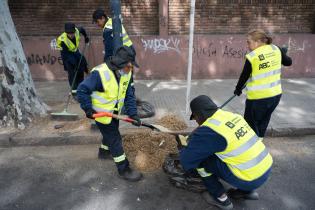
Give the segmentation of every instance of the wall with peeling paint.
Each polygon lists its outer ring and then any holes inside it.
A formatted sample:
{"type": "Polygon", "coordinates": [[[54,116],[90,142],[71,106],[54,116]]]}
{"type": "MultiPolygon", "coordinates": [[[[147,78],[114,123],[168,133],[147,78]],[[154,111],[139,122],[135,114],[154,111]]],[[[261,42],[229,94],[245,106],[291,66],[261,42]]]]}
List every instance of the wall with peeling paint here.
{"type": "MultiPolygon", "coordinates": [[[[131,36],[137,51],[137,60],[141,67],[136,72],[136,79],[185,79],[187,68],[188,46],[188,36],[180,35],[172,36],[131,36]]],[[[244,55],[248,52],[244,35],[196,35],[194,42],[193,67],[193,79],[233,78],[238,78],[244,62],[244,55]]],[[[62,62],[59,51],[55,49],[56,44],[54,37],[43,37],[39,38],[23,37],[22,40],[27,59],[32,73],[33,79],[38,80],[62,80],[66,79],[66,74],[63,69],[62,62]]],[[[288,53],[293,59],[293,66],[284,68],[283,77],[315,77],[315,35],[311,34],[290,34],[288,35],[274,35],[274,44],[281,46],[286,45],[289,49],[288,53]]],[[[101,63],[103,56],[103,45],[101,37],[92,37],[91,44],[86,51],[86,57],[91,68],[101,63]]],[[[81,47],[85,44],[82,42],[81,47]]]]}

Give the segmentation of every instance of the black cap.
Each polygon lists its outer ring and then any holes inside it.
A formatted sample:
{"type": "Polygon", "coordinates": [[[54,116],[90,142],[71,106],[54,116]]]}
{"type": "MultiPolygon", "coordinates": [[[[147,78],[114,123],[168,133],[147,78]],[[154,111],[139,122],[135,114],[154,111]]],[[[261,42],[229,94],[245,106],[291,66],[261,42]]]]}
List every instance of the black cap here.
{"type": "Polygon", "coordinates": [[[199,95],[190,102],[190,106],[192,114],[191,113],[190,120],[194,119],[193,118],[193,113],[197,113],[203,116],[208,116],[209,118],[211,114],[219,108],[217,106],[208,96],[204,95],[199,95]]]}
{"type": "Polygon", "coordinates": [[[112,70],[116,70],[124,68],[130,61],[134,66],[139,67],[135,60],[135,54],[133,50],[129,47],[125,46],[121,46],[123,47],[118,48],[114,56],[112,56],[109,62],[110,62],[110,66],[114,67],[112,69],[112,70]]]}
{"type": "Polygon", "coordinates": [[[68,33],[75,33],[75,25],[76,24],[72,23],[68,22],[70,23],[65,23],[65,32],[68,33]]]}
{"type": "Polygon", "coordinates": [[[92,23],[94,23],[98,20],[96,19],[101,19],[103,15],[106,19],[107,17],[103,9],[98,9],[94,11],[92,16],[93,20],[92,23]]]}

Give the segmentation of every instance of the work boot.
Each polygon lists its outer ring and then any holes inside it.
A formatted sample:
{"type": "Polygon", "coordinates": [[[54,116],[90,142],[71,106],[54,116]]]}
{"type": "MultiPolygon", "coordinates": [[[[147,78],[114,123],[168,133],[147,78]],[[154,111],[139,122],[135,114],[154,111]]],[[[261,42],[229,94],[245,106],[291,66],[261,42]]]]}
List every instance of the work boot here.
{"type": "Polygon", "coordinates": [[[233,205],[232,203],[226,194],[224,193],[225,196],[222,196],[225,198],[215,198],[210,195],[209,192],[203,192],[202,195],[206,202],[212,205],[214,205],[221,209],[226,210],[228,210],[233,209],[233,205]]]}
{"type": "Polygon", "coordinates": [[[143,175],[139,172],[130,168],[131,167],[127,167],[124,171],[120,172],[119,171],[119,176],[124,179],[128,181],[135,182],[139,181],[140,179],[141,181],[142,176],[143,175]]]}
{"type": "Polygon", "coordinates": [[[98,159],[111,159],[111,155],[109,151],[110,150],[106,150],[102,148],[99,148],[98,157],[98,159]]]}
{"type": "Polygon", "coordinates": [[[231,190],[227,190],[229,191],[227,192],[230,197],[236,199],[240,199],[253,200],[257,200],[259,199],[259,195],[258,193],[254,191],[248,192],[237,189],[229,189],[231,190]]]}

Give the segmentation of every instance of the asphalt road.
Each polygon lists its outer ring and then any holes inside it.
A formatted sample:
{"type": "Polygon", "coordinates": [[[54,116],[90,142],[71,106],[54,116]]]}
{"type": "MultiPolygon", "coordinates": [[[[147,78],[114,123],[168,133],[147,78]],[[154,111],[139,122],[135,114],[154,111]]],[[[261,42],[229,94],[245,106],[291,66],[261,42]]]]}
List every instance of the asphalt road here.
{"type": "MultiPolygon", "coordinates": [[[[96,159],[98,145],[71,145],[67,146],[49,146],[0,148],[0,210],[13,209],[59,209],[83,209],[93,209],[126,210],[163,209],[167,210],[216,209],[210,206],[197,194],[173,187],[169,182],[165,174],[161,171],[145,174],[145,179],[137,183],[130,183],[118,178],[113,162],[109,160],[100,160],[96,159]]],[[[235,209],[315,209],[315,136],[304,136],[306,137],[282,138],[270,138],[265,140],[274,158],[274,165],[272,175],[269,181],[258,190],[260,197],[260,201],[233,201],[235,209]]]]}

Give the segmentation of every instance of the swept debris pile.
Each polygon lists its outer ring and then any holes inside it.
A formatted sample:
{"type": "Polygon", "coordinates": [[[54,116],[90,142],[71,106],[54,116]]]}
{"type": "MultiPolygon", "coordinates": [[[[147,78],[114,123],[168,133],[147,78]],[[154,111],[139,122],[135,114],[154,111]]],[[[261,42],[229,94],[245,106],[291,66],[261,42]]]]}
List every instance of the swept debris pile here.
{"type": "Polygon", "coordinates": [[[183,119],[180,119],[178,116],[174,115],[167,115],[158,120],[156,123],[165,127],[171,130],[177,131],[182,130],[188,129],[187,128],[187,126],[183,119]]]}
{"type": "MultiPolygon", "coordinates": [[[[147,129],[143,129],[135,133],[124,136],[123,145],[128,158],[132,165],[133,165],[139,170],[143,172],[150,172],[161,168],[166,156],[171,153],[178,153],[177,144],[176,140],[174,135],[153,131],[147,129]]],[[[184,121],[173,115],[163,117],[156,123],[172,130],[182,130],[188,128],[184,121]]]]}
{"type": "Polygon", "coordinates": [[[143,130],[145,131],[140,131],[136,133],[127,135],[124,138],[123,143],[125,151],[130,162],[138,169],[145,172],[153,171],[157,169],[161,168],[165,158],[169,153],[177,153],[177,144],[174,136],[169,134],[155,132],[148,130],[143,130]]]}

